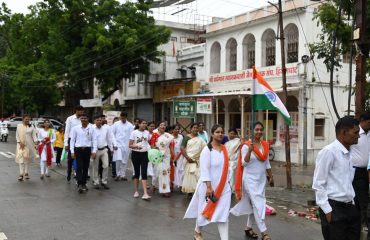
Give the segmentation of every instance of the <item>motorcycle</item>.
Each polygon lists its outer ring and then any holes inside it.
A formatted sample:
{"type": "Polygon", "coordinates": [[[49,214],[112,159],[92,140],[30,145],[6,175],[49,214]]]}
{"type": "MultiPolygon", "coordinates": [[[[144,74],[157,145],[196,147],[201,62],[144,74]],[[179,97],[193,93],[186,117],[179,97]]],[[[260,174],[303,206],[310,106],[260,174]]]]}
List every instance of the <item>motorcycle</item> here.
{"type": "Polygon", "coordinates": [[[7,140],[9,133],[7,123],[2,123],[4,122],[0,123],[0,141],[3,142],[7,142],[7,140]]]}

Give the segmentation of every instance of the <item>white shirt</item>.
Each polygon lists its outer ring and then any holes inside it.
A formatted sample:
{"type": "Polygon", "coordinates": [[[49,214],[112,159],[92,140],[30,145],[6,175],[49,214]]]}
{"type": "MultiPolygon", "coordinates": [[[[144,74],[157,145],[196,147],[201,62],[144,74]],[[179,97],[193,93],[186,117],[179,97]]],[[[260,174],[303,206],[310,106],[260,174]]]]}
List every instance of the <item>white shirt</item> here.
{"type": "Polygon", "coordinates": [[[65,132],[64,135],[64,146],[68,146],[68,140],[70,137],[71,129],[76,126],[81,124],[81,122],[79,118],[77,118],[76,114],[69,116],[66,120],[65,132]]]}
{"type": "Polygon", "coordinates": [[[115,122],[113,126],[112,127],[112,133],[114,134],[117,145],[117,147],[127,147],[128,149],[129,139],[131,133],[134,129],[134,125],[127,121],[124,124],[121,120],[116,122],[115,122]]]}
{"type": "Polygon", "coordinates": [[[81,124],[72,128],[70,136],[71,140],[70,143],[70,147],[71,153],[75,153],[75,148],[80,147],[91,147],[92,149],[92,153],[96,153],[97,149],[97,139],[95,131],[92,124],[88,124],[86,128],[83,128],[81,124]]]}
{"type": "Polygon", "coordinates": [[[316,202],[323,211],[326,214],[332,211],[332,209],[328,201],[330,199],[342,202],[349,202],[353,201],[355,194],[352,184],[355,170],[352,164],[350,152],[337,140],[322,149],[319,153],[316,159],[316,165],[314,173],[312,188],[315,190],[316,196],[316,202]]]}
{"type": "Polygon", "coordinates": [[[150,148],[149,142],[148,142],[150,138],[149,139],[150,135],[149,132],[146,130],[142,131],[138,130],[134,130],[131,134],[130,136],[130,140],[133,140],[135,145],[143,147],[140,149],[133,148],[132,151],[141,152],[145,152],[149,150],[150,148]]]}
{"type": "Polygon", "coordinates": [[[354,166],[363,168],[367,167],[369,159],[370,148],[370,144],[369,135],[360,126],[360,130],[359,135],[358,144],[354,145],[351,146],[351,150],[352,162],[354,166]]]}
{"type": "Polygon", "coordinates": [[[115,140],[114,136],[111,131],[109,126],[105,125],[103,125],[99,128],[95,125],[93,125],[97,139],[97,148],[99,149],[103,148],[107,146],[112,150],[113,150],[113,146],[115,146],[115,140]]]}

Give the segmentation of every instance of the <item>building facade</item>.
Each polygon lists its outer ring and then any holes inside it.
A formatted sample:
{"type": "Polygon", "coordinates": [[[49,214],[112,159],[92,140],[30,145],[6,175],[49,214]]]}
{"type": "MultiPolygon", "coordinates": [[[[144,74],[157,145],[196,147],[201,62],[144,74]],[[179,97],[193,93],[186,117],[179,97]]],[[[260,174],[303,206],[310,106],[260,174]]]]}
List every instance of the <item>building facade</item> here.
{"type": "MultiPolygon", "coordinates": [[[[214,106],[213,116],[205,115],[196,118],[206,121],[208,127],[215,123],[224,124],[226,132],[229,128],[237,128],[245,139],[250,137],[251,120],[252,66],[254,65],[282,99],[281,54],[279,37],[276,31],[278,24],[278,16],[275,7],[271,6],[266,7],[207,25],[206,41],[205,68],[207,82],[209,86],[209,93],[197,97],[212,97],[214,106]]],[[[313,14],[319,4],[304,0],[283,2],[283,7],[288,95],[287,107],[292,119],[292,123],[290,127],[291,157],[293,163],[302,163],[303,145],[304,100],[307,99],[307,132],[308,164],[312,164],[319,150],[335,139],[335,124],[337,120],[330,99],[329,75],[322,61],[315,59],[306,63],[302,63],[301,58],[304,54],[310,56],[309,45],[315,41],[320,30],[313,18],[313,14]]],[[[284,138],[285,131],[283,118],[275,111],[257,111],[254,119],[265,123],[266,137],[271,142],[276,154],[275,160],[285,161],[284,138]]],[[[334,96],[339,114],[343,117],[347,113],[349,68],[349,64],[343,63],[343,67],[336,70],[334,74],[334,96]]],[[[350,108],[352,113],[354,109],[354,101],[352,95],[350,108]]]]}

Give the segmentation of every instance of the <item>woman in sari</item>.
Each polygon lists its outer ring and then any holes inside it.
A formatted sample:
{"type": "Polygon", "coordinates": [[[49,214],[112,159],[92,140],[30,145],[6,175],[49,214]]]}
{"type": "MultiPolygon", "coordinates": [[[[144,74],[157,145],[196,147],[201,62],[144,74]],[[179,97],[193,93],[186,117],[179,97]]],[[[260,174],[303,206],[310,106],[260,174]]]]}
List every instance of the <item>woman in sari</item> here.
{"type": "Polygon", "coordinates": [[[29,178],[28,168],[30,163],[36,158],[36,147],[35,147],[37,143],[36,130],[35,128],[31,126],[30,121],[30,115],[24,115],[22,123],[17,125],[16,136],[17,145],[15,161],[19,164],[20,173],[18,181],[23,181],[24,177],[27,181],[29,178]]]}
{"type": "Polygon", "coordinates": [[[238,136],[237,130],[234,128],[233,128],[228,131],[228,137],[229,141],[225,143],[225,147],[227,148],[229,156],[229,162],[230,180],[230,184],[233,188],[235,178],[235,174],[236,170],[238,156],[241,142],[240,143],[240,139],[238,136]]]}
{"type": "Polygon", "coordinates": [[[253,127],[254,135],[253,141],[248,141],[242,146],[240,155],[239,156],[235,184],[235,191],[237,199],[240,200],[230,211],[234,216],[247,215],[247,220],[245,230],[246,236],[255,239],[259,236],[253,231],[252,226],[254,220],[262,236],[262,240],[270,240],[265,222],[265,214],[266,200],[265,196],[266,170],[268,174],[270,186],[273,186],[273,178],[268,157],[269,147],[269,143],[262,140],[264,125],[260,122],[256,122],[253,127]]]}
{"type": "Polygon", "coordinates": [[[158,186],[159,192],[164,197],[170,197],[170,167],[171,155],[171,151],[170,145],[173,139],[173,137],[170,133],[166,132],[166,127],[165,122],[161,122],[158,128],[158,138],[154,132],[152,138],[156,139],[154,145],[154,147],[158,149],[163,155],[163,159],[155,168],[154,172],[156,181],[155,182],[155,186],[158,186]]]}
{"type": "Polygon", "coordinates": [[[182,143],[181,147],[181,151],[186,161],[184,171],[184,177],[181,191],[190,195],[194,193],[195,191],[199,176],[199,161],[200,155],[202,151],[206,144],[202,139],[198,137],[198,123],[193,123],[190,127],[191,133],[185,137],[182,143]]]}
{"type": "Polygon", "coordinates": [[[44,128],[39,130],[38,135],[38,140],[40,143],[38,147],[38,150],[40,158],[40,164],[41,174],[40,179],[43,180],[45,176],[50,178],[49,171],[53,161],[55,161],[54,151],[53,144],[55,142],[56,138],[55,132],[53,129],[49,128],[50,124],[49,120],[45,119],[43,125],[44,123],[44,128]]]}
{"type": "Polygon", "coordinates": [[[200,175],[195,194],[194,194],[186,212],[184,218],[196,218],[196,223],[194,235],[194,240],[203,240],[201,229],[210,223],[216,223],[218,228],[219,234],[221,240],[228,240],[228,228],[229,210],[231,202],[231,188],[228,182],[229,166],[228,154],[225,146],[221,144],[224,134],[224,128],[220,125],[214,125],[211,130],[211,140],[207,147],[202,150],[200,157],[200,175]]]}
{"type": "Polygon", "coordinates": [[[173,143],[174,153],[175,172],[174,175],[174,186],[180,188],[181,188],[182,183],[184,174],[184,165],[185,165],[181,150],[181,145],[183,140],[183,136],[179,133],[180,131],[180,125],[176,124],[173,128],[173,132],[172,134],[174,137],[173,143]]]}

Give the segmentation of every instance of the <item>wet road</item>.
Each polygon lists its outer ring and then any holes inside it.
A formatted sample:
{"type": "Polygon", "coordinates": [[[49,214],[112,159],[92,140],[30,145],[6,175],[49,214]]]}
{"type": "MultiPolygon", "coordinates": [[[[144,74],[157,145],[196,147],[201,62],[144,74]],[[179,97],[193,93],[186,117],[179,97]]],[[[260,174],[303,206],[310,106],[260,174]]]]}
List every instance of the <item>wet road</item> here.
{"type": "MultiPolygon", "coordinates": [[[[17,182],[18,166],[14,161],[15,145],[14,137],[11,136],[8,143],[0,143],[0,240],[2,239],[2,231],[10,240],[78,240],[82,239],[99,240],[103,239],[108,240],[165,240],[169,239],[184,240],[192,240],[194,225],[194,220],[182,220],[189,200],[182,194],[175,192],[170,199],[163,198],[154,193],[150,202],[132,198],[133,192],[132,182],[119,182],[109,181],[110,190],[97,190],[90,188],[87,194],[77,194],[75,184],[65,182],[65,167],[60,168],[54,167],[50,178],[43,181],[39,180],[39,164],[35,161],[30,168],[30,180],[22,182],[17,182]]],[[[291,239],[322,240],[320,225],[305,219],[296,217],[288,217],[287,210],[277,207],[281,204],[275,199],[271,205],[277,208],[278,212],[276,216],[267,216],[267,224],[272,239],[286,240],[291,239]]],[[[230,239],[245,239],[243,230],[244,218],[230,217],[230,239]]],[[[218,239],[217,226],[209,225],[204,230],[204,239],[218,239]]]]}

